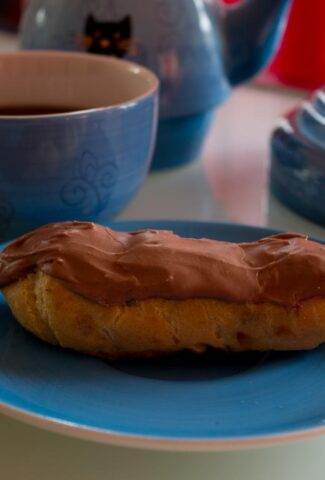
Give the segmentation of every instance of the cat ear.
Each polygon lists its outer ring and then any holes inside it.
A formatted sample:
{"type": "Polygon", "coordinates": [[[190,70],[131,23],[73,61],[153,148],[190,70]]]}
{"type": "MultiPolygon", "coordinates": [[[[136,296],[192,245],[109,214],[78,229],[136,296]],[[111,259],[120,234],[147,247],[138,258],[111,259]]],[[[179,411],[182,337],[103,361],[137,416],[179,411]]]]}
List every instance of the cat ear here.
{"type": "Polygon", "coordinates": [[[124,16],[120,23],[124,25],[122,26],[128,27],[126,28],[131,28],[131,17],[130,15],[126,15],[125,18],[124,16]]]}
{"type": "Polygon", "coordinates": [[[97,23],[93,15],[91,14],[89,14],[87,20],[87,25],[90,25],[97,24],[97,23]]]}
{"type": "Polygon", "coordinates": [[[120,26],[123,28],[123,32],[127,35],[130,36],[131,34],[131,17],[130,15],[126,15],[120,22],[120,26]]]}

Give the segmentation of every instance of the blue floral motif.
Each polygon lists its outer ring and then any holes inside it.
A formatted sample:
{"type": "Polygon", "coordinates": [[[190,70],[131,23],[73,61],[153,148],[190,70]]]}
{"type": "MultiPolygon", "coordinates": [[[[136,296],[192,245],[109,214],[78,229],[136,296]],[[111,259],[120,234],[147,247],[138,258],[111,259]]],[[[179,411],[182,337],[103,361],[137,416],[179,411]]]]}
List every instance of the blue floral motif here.
{"type": "Polygon", "coordinates": [[[116,181],[117,166],[115,162],[111,162],[101,167],[97,158],[93,153],[86,151],[83,154],[79,163],[79,174],[67,182],[61,190],[61,199],[64,204],[69,207],[81,210],[83,214],[99,214],[107,205],[107,203],[114,189],[116,181]]]}

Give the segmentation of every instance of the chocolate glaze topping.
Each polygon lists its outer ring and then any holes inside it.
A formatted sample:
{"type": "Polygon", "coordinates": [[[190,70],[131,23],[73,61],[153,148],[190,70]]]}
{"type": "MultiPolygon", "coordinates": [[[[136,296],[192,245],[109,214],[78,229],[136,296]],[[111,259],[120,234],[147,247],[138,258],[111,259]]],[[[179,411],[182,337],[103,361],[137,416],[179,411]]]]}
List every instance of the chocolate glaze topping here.
{"type": "Polygon", "coordinates": [[[317,296],[325,296],[325,246],[309,240],[304,236],[287,233],[263,239],[257,242],[236,244],[204,239],[184,239],[168,231],[145,230],[128,233],[115,232],[109,229],[92,223],[78,222],[67,222],[47,225],[16,240],[0,254],[0,288],[25,277],[29,273],[39,270],[62,281],[67,288],[91,300],[104,305],[123,304],[129,301],[151,298],[181,299],[198,298],[212,298],[235,302],[273,302],[294,307],[306,299],[317,296]]]}

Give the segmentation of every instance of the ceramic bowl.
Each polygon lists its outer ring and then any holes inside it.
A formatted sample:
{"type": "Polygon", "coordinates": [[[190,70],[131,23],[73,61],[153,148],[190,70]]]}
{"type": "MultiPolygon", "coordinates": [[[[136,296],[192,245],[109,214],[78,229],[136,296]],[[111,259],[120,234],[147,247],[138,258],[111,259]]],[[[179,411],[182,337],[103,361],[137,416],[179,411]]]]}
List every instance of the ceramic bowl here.
{"type": "Polygon", "coordinates": [[[83,53],[43,52],[0,53],[0,239],[4,241],[46,223],[74,219],[101,222],[114,218],[125,208],[139,189],[149,168],[155,141],[158,105],[158,79],[149,70],[127,61],[99,56],[89,56],[83,53]],[[26,111],[8,115],[7,108],[21,107],[26,111]],[[37,112],[30,114],[31,108],[37,112]]]}

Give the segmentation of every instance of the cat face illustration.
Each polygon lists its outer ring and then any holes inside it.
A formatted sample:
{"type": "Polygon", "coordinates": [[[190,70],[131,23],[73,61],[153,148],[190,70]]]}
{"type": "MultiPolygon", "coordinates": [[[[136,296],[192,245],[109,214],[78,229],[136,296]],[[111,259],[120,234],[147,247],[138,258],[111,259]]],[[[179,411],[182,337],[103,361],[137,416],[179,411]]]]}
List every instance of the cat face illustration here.
{"type": "Polygon", "coordinates": [[[108,55],[115,56],[121,58],[125,56],[129,52],[131,45],[132,28],[130,16],[126,16],[118,22],[99,22],[90,14],[86,23],[84,35],[84,43],[86,46],[89,53],[108,55]]]}

